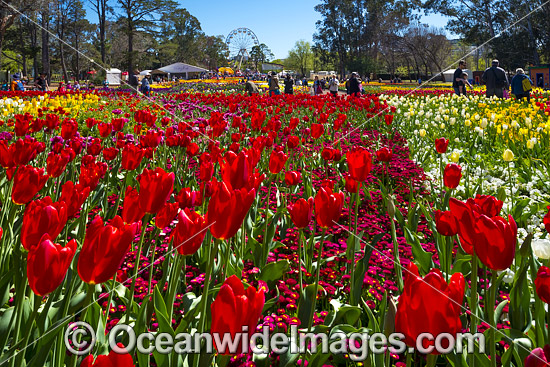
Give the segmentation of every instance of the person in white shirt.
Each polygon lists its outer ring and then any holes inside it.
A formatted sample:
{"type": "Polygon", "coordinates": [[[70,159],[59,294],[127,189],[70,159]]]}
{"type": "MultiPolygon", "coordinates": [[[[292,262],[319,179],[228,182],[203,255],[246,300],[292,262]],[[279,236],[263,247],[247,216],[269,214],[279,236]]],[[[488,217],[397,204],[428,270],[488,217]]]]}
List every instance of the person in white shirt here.
{"type": "Polygon", "coordinates": [[[339,81],[336,76],[333,76],[329,82],[329,90],[330,92],[333,96],[337,96],[338,93],[339,81]]]}

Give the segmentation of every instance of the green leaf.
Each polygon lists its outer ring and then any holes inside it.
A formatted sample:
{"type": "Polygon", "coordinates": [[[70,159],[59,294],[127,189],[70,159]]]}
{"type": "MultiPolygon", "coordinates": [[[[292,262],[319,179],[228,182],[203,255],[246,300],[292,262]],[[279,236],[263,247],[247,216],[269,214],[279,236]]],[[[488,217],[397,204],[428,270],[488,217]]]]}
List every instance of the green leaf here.
{"type": "Polygon", "coordinates": [[[269,285],[278,280],[285,274],[286,274],[291,264],[286,260],[280,260],[276,262],[268,263],[262,270],[259,279],[265,281],[269,285]]]}
{"type": "Polygon", "coordinates": [[[413,256],[416,261],[421,269],[421,273],[426,274],[433,268],[432,258],[432,254],[424,250],[421,245],[419,238],[406,227],[405,226],[404,231],[407,242],[411,245],[412,249],[413,256]]]}
{"type": "MultiPolygon", "coordinates": [[[[311,310],[313,304],[316,296],[315,291],[315,284],[311,284],[306,286],[302,292],[300,296],[298,307],[298,317],[302,325],[308,325],[310,319],[312,315],[311,310]]],[[[319,284],[319,290],[324,289],[319,284]]]]}
{"type": "Polygon", "coordinates": [[[354,283],[351,288],[350,299],[350,303],[353,305],[359,305],[360,299],[362,294],[363,284],[366,272],[369,267],[369,262],[372,255],[373,250],[378,242],[384,235],[384,233],[380,233],[374,237],[372,241],[370,246],[365,247],[365,254],[361,260],[357,263],[356,268],[354,274],[354,283]]]}

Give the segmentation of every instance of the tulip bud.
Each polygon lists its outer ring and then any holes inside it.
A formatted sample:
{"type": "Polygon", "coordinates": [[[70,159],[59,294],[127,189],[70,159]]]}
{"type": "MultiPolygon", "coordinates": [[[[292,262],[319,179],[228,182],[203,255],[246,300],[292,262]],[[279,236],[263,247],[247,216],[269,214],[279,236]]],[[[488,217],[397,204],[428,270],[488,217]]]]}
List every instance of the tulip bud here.
{"type": "Polygon", "coordinates": [[[453,163],[457,163],[459,161],[460,155],[458,152],[454,152],[451,154],[451,158],[450,158],[453,163]]]}
{"type": "Polygon", "coordinates": [[[388,196],[387,201],[387,211],[390,218],[391,219],[393,219],[395,215],[395,205],[392,196],[388,196]]]}

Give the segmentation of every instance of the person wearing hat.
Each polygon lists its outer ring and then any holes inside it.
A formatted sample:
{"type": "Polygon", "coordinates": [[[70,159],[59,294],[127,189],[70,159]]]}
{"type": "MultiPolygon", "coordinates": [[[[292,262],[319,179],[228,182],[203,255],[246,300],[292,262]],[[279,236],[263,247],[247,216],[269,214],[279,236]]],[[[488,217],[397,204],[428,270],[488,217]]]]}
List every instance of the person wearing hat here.
{"type": "Polygon", "coordinates": [[[20,74],[17,73],[12,76],[12,79],[10,91],[24,91],[24,86],[21,80],[20,74]]]}
{"type": "Polygon", "coordinates": [[[527,76],[522,68],[518,68],[516,71],[516,75],[512,78],[511,83],[511,92],[517,100],[521,100],[526,97],[528,103],[530,103],[530,90],[532,89],[533,83],[531,79],[527,76]]]}
{"type": "Polygon", "coordinates": [[[492,66],[486,69],[482,76],[482,80],[486,85],[486,95],[488,98],[494,96],[499,98],[503,98],[504,94],[504,89],[508,89],[509,85],[508,79],[506,73],[503,69],[499,67],[499,61],[495,59],[492,62],[492,66]]]}

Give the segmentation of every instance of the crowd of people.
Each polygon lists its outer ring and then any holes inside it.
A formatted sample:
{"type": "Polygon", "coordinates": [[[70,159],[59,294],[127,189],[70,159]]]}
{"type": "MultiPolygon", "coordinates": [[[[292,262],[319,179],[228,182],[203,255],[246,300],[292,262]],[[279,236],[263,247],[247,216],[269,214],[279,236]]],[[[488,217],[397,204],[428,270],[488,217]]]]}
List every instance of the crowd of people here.
{"type": "MultiPolygon", "coordinates": [[[[508,75],[504,69],[500,67],[499,60],[492,60],[491,66],[486,69],[481,77],[482,81],[486,86],[486,96],[489,98],[494,96],[498,98],[508,98],[512,96],[518,100],[526,99],[529,104],[530,100],[530,92],[534,85],[533,81],[529,77],[522,68],[517,68],[513,77],[510,82],[508,75]]],[[[453,79],[452,84],[454,91],[457,95],[467,95],[467,85],[470,89],[474,89],[468,80],[468,74],[463,71],[467,68],[465,60],[461,60],[453,75],[453,79]]]]}

